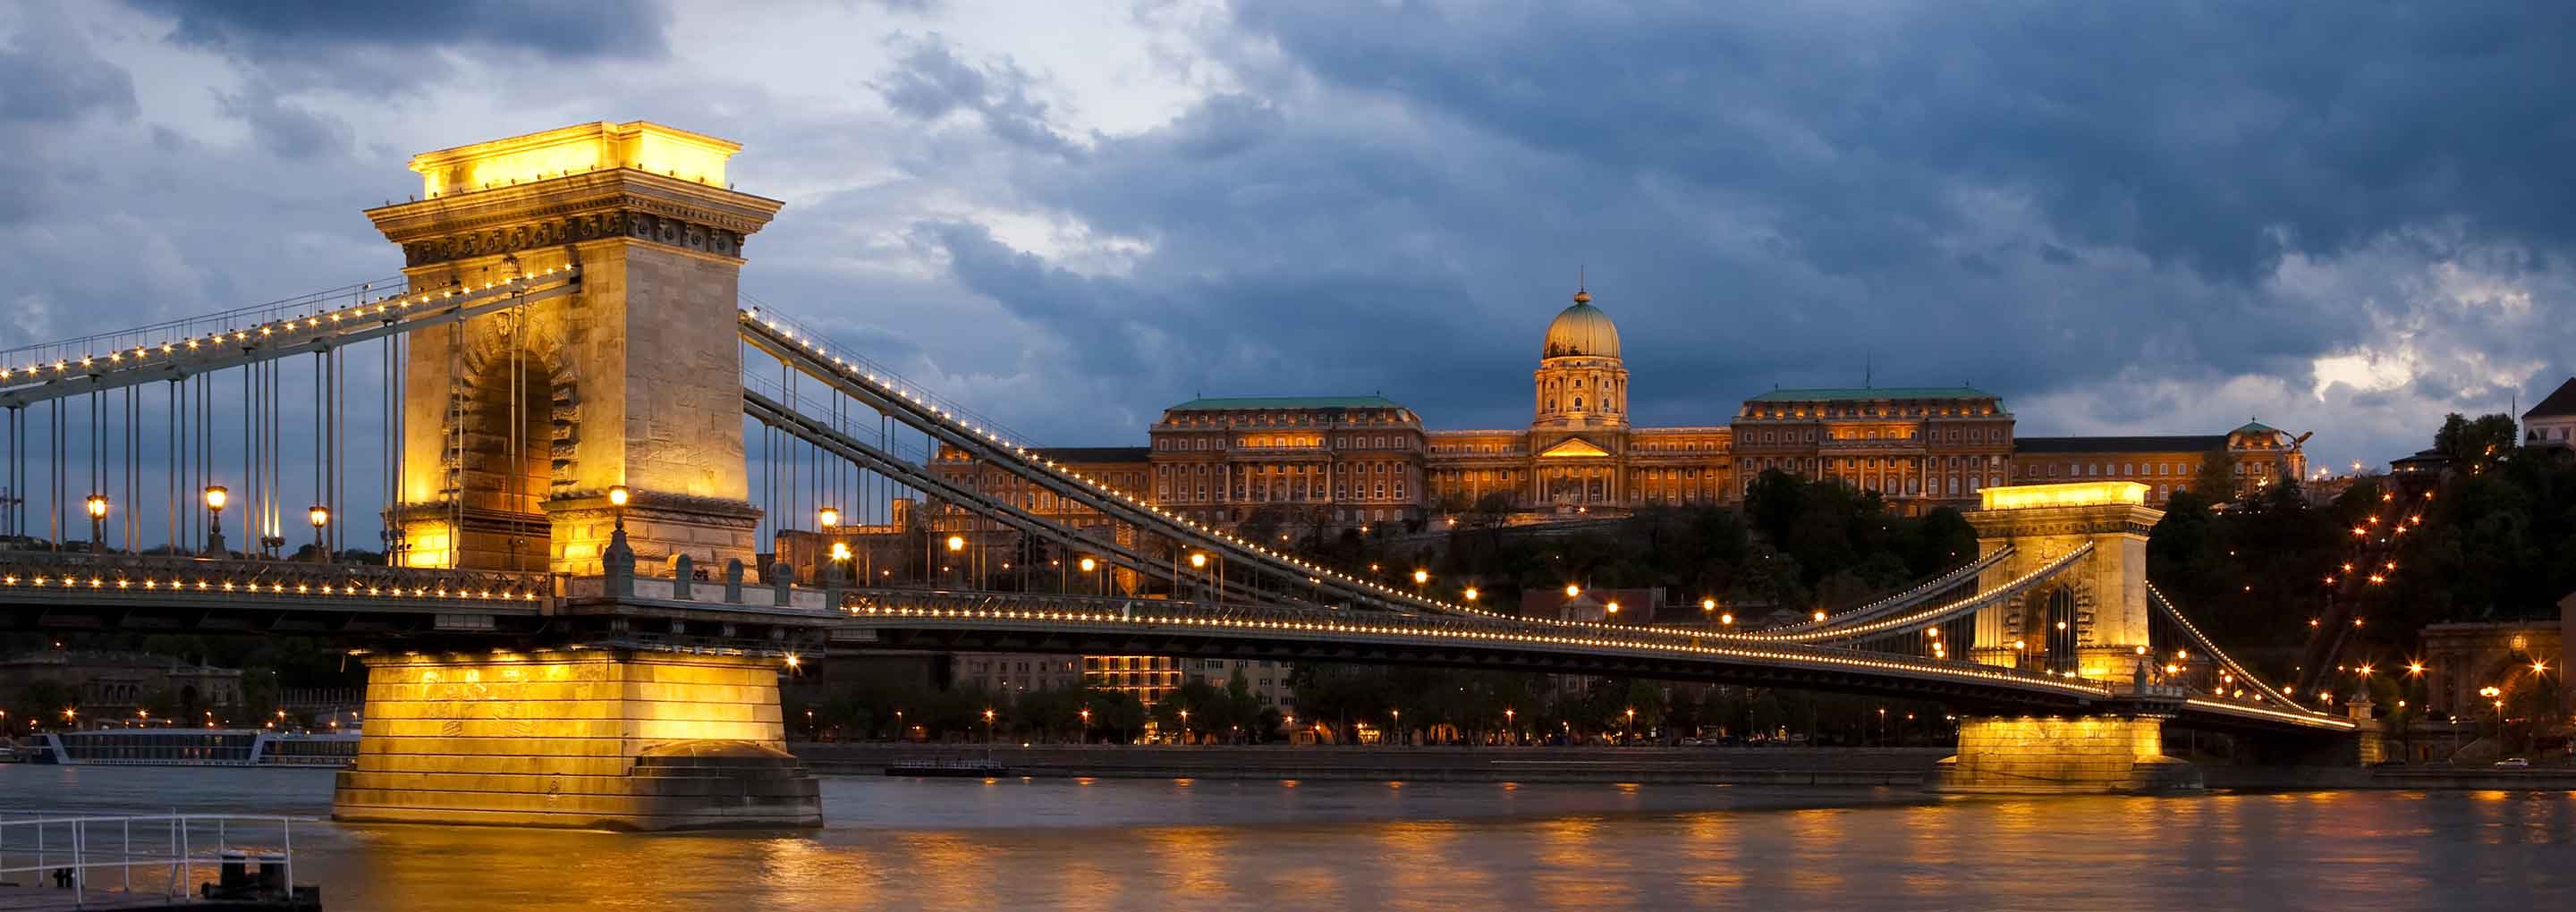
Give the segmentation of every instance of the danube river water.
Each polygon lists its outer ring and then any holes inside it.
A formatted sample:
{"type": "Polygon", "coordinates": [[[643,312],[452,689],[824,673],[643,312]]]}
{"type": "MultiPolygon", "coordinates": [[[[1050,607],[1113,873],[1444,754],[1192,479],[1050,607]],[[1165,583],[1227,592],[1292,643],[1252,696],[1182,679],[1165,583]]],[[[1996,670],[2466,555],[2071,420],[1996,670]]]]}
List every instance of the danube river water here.
{"type": "MultiPolygon", "coordinates": [[[[2576,902],[2576,792],[2214,794],[2163,798],[1936,799],[1907,790],[1798,790],[1748,787],[1007,779],[996,781],[827,778],[821,832],[652,835],[424,826],[339,826],[322,819],[296,830],[297,880],[322,883],[328,910],[1113,910],[1280,909],[1667,910],[1683,908],[2165,910],[2278,909],[2564,909],[2576,902]]],[[[0,808],[8,812],[328,814],[331,774],[312,770],[17,766],[0,767],[0,808]]]]}

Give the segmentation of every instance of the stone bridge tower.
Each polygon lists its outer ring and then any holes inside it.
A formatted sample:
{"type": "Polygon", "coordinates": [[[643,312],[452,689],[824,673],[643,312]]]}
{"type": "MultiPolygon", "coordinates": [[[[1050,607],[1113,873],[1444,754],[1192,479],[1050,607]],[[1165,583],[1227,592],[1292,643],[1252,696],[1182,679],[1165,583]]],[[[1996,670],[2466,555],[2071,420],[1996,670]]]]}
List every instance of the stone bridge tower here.
{"type": "Polygon", "coordinates": [[[1985,488],[1980,509],[1965,515],[1979,535],[1981,557],[2010,546],[2014,555],[1983,573],[1980,589],[1998,588],[2051,563],[2087,543],[2094,550],[2054,579],[2017,598],[1978,612],[1970,658],[1978,662],[2061,674],[2070,671],[2093,680],[2128,681],[2138,661],[2137,648],[2150,645],[2150,610],[2146,581],[2146,538],[2163,513],[2145,505],[2146,485],[2115,481],[1985,488]]]}
{"type": "Polygon", "coordinates": [[[405,251],[405,274],[413,291],[500,281],[566,266],[579,268],[578,292],[411,334],[405,368],[400,502],[388,511],[408,565],[598,573],[611,519],[605,493],[621,483],[632,495],[625,523],[642,567],[678,552],[715,567],[732,557],[752,561],[757,510],[749,503],[738,390],[737,289],[745,239],[772,219],[782,203],[729,189],[724,168],[737,143],[648,122],[590,123],[422,154],[409,163],[424,181],[421,199],[368,211],[377,228],[405,251]]]}

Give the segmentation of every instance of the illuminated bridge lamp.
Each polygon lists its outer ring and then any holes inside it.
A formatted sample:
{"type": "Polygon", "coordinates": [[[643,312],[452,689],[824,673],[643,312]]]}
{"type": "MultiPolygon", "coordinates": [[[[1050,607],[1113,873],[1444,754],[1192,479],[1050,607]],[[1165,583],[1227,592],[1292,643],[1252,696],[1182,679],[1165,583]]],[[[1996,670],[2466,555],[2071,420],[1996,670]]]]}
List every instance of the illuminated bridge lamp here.
{"type": "Polygon", "coordinates": [[[619,484],[610,486],[607,495],[614,512],[614,531],[620,534],[624,533],[623,518],[623,511],[629,502],[631,495],[626,485],[619,484]]]}
{"type": "Polygon", "coordinates": [[[1463,596],[1466,601],[1471,603],[1477,601],[1480,596],[1480,592],[1475,586],[1469,586],[1463,592],[1463,596]]]}
{"type": "Polygon", "coordinates": [[[835,507],[825,506],[817,510],[818,529],[827,530],[839,526],[841,519],[841,511],[835,507]]]}
{"type": "Polygon", "coordinates": [[[91,553],[101,553],[103,549],[103,522],[109,510],[109,500],[105,494],[92,493],[86,498],[84,506],[93,526],[90,542],[91,553]]]}
{"type": "Polygon", "coordinates": [[[946,539],[945,543],[947,550],[953,553],[961,551],[965,546],[965,541],[963,536],[953,534],[946,539]]]}
{"type": "Polygon", "coordinates": [[[1579,585],[1570,583],[1565,588],[1566,598],[1571,599],[1578,597],[1581,591],[1579,585]]]}
{"type": "Polygon", "coordinates": [[[210,527],[205,550],[215,555],[220,556],[225,553],[220,524],[220,513],[228,502],[229,493],[226,487],[219,485],[211,485],[202,489],[203,502],[210,512],[210,527]]]}
{"type": "Polygon", "coordinates": [[[1193,569],[1204,569],[1207,563],[1207,557],[1205,553],[1195,552],[1189,555],[1189,563],[1193,569]]]}
{"type": "Polygon", "coordinates": [[[325,505],[316,503],[308,508],[308,520],[314,529],[316,558],[317,562],[330,563],[332,558],[325,543],[324,532],[331,519],[331,510],[325,505]]]}
{"type": "Polygon", "coordinates": [[[1827,617],[1827,612],[1820,609],[1812,612],[1812,620],[1816,622],[1823,622],[1827,617]]]}
{"type": "Polygon", "coordinates": [[[1703,598],[1701,602],[1701,606],[1704,612],[1713,612],[1718,604],[1714,598],[1703,598]]]}

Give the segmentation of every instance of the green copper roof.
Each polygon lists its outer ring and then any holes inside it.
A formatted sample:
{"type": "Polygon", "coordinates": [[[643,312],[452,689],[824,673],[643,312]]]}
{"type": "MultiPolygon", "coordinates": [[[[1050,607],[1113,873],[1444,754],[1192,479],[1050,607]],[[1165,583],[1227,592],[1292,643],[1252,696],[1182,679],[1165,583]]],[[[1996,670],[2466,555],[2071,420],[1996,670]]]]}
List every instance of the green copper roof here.
{"type": "Polygon", "coordinates": [[[1299,396],[1198,398],[1171,407],[1170,411],[1210,411],[1233,410],[1358,408],[1403,408],[1399,404],[1380,396],[1299,396]]]}
{"type": "Polygon", "coordinates": [[[2278,429],[2255,421],[2249,421],[2248,423],[2237,428],[2229,433],[2233,434],[2279,433],[2278,429]]]}
{"type": "Polygon", "coordinates": [[[1994,394],[1968,387],[1957,387],[1892,387],[1776,389],[1748,398],[1747,402],[1855,402],[1909,400],[1998,399],[1994,394]]]}

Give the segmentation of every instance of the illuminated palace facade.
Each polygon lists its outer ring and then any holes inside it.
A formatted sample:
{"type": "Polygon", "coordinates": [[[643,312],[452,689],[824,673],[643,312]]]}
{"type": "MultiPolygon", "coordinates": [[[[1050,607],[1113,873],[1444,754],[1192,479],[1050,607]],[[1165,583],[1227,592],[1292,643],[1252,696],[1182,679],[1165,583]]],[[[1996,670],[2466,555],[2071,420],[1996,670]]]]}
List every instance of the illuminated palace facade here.
{"type": "MultiPolygon", "coordinates": [[[[2204,461],[2224,452],[2240,493],[2307,472],[2304,438],[2253,422],[2223,434],[2113,437],[2016,437],[2014,417],[1995,394],[1967,387],[1776,389],[1745,399],[1725,424],[1638,428],[1630,420],[1631,391],[1617,327],[1584,291],[1548,324],[1531,381],[1532,418],[1526,428],[1430,430],[1412,409],[1380,396],[1201,398],[1171,406],[1149,430],[1147,448],[1053,449],[1063,463],[1200,522],[1237,526],[1266,513],[1279,525],[1348,528],[1418,520],[1500,504],[1522,523],[1619,514],[1643,507],[1736,504],[1764,470],[1835,480],[1882,495],[1902,512],[1919,514],[1937,506],[1971,507],[1985,486],[2099,478],[2142,482],[2155,505],[2191,484],[2204,461]]],[[[1007,477],[948,452],[941,463],[952,474],[980,485],[1010,485],[1007,477]]]]}

